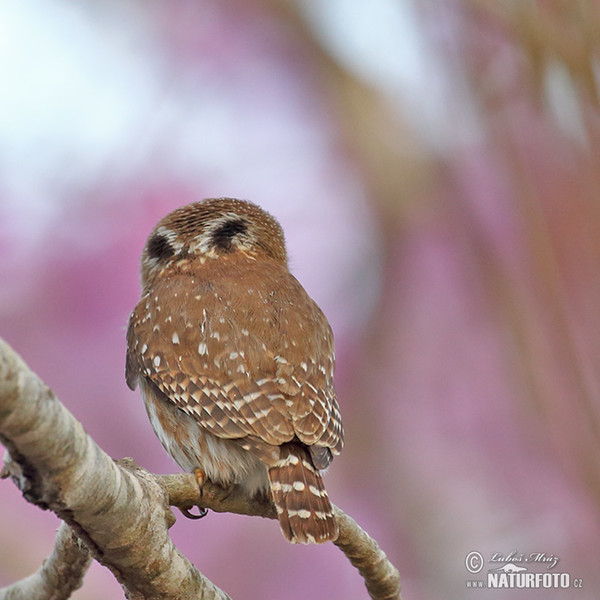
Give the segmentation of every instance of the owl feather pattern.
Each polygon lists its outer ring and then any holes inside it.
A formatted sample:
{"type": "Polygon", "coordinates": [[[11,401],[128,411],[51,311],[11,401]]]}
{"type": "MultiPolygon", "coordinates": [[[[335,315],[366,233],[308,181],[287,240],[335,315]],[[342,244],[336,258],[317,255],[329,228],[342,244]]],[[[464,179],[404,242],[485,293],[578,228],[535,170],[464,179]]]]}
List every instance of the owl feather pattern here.
{"type": "Polygon", "coordinates": [[[184,470],[201,469],[210,480],[223,485],[240,484],[252,495],[271,491],[284,536],[292,542],[317,543],[337,539],[337,526],[320,473],[343,448],[343,430],[333,382],[334,360],[333,335],[324,314],[288,270],[282,231],[275,219],[254,204],[225,198],[193,203],[166,216],[149,236],[142,258],[143,295],[129,319],[126,379],[131,390],[140,385],[150,420],[163,446],[184,470]]]}

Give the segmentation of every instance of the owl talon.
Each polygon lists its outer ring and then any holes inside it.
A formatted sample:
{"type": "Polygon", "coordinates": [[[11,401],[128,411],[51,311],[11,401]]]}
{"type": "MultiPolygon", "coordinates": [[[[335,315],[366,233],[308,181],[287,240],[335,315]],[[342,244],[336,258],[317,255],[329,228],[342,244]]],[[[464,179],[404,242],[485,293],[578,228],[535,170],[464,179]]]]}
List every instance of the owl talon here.
{"type": "Polygon", "coordinates": [[[189,508],[180,508],[180,510],[185,517],[193,520],[197,520],[202,518],[206,516],[208,513],[208,509],[199,507],[199,512],[200,513],[196,514],[191,513],[189,508]]]}
{"type": "MultiPolygon", "coordinates": [[[[197,515],[190,512],[190,509],[196,505],[192,505],[192,506],[184,508],[179,508],[185,517],[194,520],[200,519],[204,517],[208,514],[208,509],[204,508],[198,507],[199,511],[197,515]]],[[[200,468],[196,468],[193,472],[197,484],[199,488],[200,496],[202,496],[202,489],[205,482],[206,481],[204,473],[200,468]]]]}
{"type": "Polygon", "coordinates": [[[194,469],[194,473],[197,484],[201,491],[204,484],[206,480],[204,472],[199,468],[194,469]]]}

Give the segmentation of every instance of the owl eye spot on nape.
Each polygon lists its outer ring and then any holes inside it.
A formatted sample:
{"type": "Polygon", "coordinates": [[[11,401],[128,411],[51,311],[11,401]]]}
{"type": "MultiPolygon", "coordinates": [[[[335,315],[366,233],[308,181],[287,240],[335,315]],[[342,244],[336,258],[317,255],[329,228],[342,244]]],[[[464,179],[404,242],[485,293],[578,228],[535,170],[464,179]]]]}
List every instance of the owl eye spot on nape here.
{"type": "Polygon", "coordinates": [[[160,234],[156,234],[148,240],[147,248],[149,257],[159,259],[165,259],[174,255],[174,250],[168,239],[164,236],[160,234]]]}
{"type": "Polygon", "coordinates": [[[214,246],[223,250],[231,250],[232,239],[237,235],[245,233],[247,231],[248,225],[246,221],[242,219],[231,219],[220,225],[212,234],[212,241],[214,246]]]}

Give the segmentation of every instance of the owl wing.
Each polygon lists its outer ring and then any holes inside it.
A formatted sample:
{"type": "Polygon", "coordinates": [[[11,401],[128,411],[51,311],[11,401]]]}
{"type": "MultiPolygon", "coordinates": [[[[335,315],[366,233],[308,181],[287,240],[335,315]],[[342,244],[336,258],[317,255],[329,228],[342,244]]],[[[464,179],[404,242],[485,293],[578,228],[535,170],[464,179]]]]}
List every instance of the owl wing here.
{"type": "Polygon", "coordinates": [[[323,468],[331,461],[331,451],[338,454],[344,444],[341,419],[333,385],[334,354],[331,330],[323,314],[296,280],[285,270],[274,264],[270,270],[261,264],[259,274],[251,272],[254,265],[250,264],[226,277],[208,273],[203,281],[191,280],[189,276],[170,277],[167,285],[159,280],[153,289],[143,296],[130,317],[126,369],[127,384],[134,390],[139,376],[154,384],[167,400],[198,421],[201,426],[220,438],[237,439],[264,459],[269,449],[296,438],[310,447],[318,467],[323,468]],[[166,305],[177,307],[175,311],[165,310],[166,305]]]}

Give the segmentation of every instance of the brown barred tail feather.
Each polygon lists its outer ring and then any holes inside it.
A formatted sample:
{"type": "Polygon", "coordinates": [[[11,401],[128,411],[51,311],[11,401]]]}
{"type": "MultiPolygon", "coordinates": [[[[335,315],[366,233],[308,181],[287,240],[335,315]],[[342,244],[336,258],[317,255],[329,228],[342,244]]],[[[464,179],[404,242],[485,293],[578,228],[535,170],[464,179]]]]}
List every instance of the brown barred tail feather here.
{"type": "Polygon", "coordinates": [[[288,443],[281,446],[280,459],[267,469],[274,503],[276,508],[281,529],[286,539],[293,543],[322,543],[336,540],[338,536],[338,527],[334,517],[332,507],[319,472],[315,467],[308,449],[299,443],[288,443]]]}

